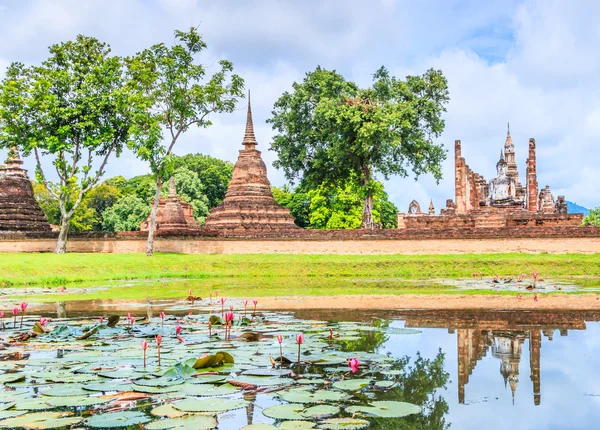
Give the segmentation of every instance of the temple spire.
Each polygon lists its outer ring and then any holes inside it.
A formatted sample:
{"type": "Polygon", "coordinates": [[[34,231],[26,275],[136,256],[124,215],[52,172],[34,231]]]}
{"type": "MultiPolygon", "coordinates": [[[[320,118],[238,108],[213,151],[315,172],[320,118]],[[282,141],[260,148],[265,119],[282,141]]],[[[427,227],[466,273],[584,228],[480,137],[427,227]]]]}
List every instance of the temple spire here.
{"type": "Polygon", "coordinates": [[[8,168],[15,169],[19,169],[23,162],[20,157],[20,155],[17,147],[11,147],[9,150],[7,159],[5,161],[8,168]]]}
{"type": "Polygon", "coordinates": [[[511,123],[507,122],[507,137],[510,136],[510,124],[511,123]]]}
{"type": "Polygon", "coordinates": [[[168,197],[176,197],[177,195],[176,190],[176,186],[174,177],[172,176],[169,181],[169,188],[168,197]]]}
{"type": "Polygon", "coordinates": [[[247,119],[245,133],[243,143],[246,147],[246,149],[254,149],[254,146],[257,144],[254,133],[252,116],[251,105],[250,94],[250,90],[248,93],[248,102],[247,119]]]}

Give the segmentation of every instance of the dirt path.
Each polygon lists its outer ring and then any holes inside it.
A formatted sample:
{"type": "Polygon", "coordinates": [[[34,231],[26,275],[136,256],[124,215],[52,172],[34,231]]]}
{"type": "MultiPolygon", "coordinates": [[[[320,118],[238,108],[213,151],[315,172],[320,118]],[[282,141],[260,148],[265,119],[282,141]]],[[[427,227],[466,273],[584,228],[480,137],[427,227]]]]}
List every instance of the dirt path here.
{"type": "Polygon", "coordinates": [[[265,297],[260,299],[260,305],[261,309],[282,310],[313,309],[340,309],[385,310],[414,309],[451,310],[468,309],[491,310],[514,310],[518,309],[529,310],[600,310],[600,294],[556,294],[550,295],[538,294],[539,301],[534,303],[533,294],[526,293],[521,300],[514,296],[496,296],[488,295],[472,296],[452,294],[444,295],[362,295],[273,297],[265,297]]]}

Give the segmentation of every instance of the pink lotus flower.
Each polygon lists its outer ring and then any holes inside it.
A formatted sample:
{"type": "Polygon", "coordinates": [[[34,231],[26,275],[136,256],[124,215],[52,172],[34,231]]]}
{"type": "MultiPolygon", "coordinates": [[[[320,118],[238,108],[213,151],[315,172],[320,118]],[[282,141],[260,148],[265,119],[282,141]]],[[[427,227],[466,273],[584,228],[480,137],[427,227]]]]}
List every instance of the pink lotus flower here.
{"type": "Polygon", "coordinates": [[[182,328],[179,324],[176,328],[176,335],[179,335],[181,333],[182,329],[182,328]]]}
{"type": "Polygon", "coordinates": [[[5,314],[3,311],[0,311],[0,318],[3,318],[5,314]]]}
{"type": "Polygon", "coordinates": [[[304,334],[302,333],[300,333],[296,335],[296,342],[298,345],[298,369],[299,367],[300,361],[301,347],[302,342],[303,344],[304,338],[304,334]]]}
{"type": "Polygon", "coordinates": [[[127,314],[127,319],[131,319],[131,314],[129,311],[127,314]]]}
{"type": "Polygon", "coordinates": [[[161,326],[164,326],[164,319],[166,315],[164,312],[162,312],[160,313],[161,321],[161,326]]]}
{"type": "Polygon", "coordinates": [[[99,319],[99,324],[103,324],[104,319],[105,318],[101,317],[99,319]]]}
{"type": "Polygon", "coordinates": [[[3,311],[0,311],[0,322],[2,326],[2,329],[6,328],[5,327],[5,326],[3,319],[5,314],[3,311]]]}
{"type": "Polygon", "coordinates": [[[133,326],[135,322],[135,318],[133,317],[132,316],[129,320],[131,326],[133,326]]]}
{"type": "Polygon", "coordinates": [[[277,337],[278,342],[280,347],[280,366],[283,364],[282,359],[283,361],[282,347],[283,337],[280,333],[277,337]]]}
{"type": "Polygon", "coordinates": [[[28,303],[25,301],[23,301],[20,306],[22,312],[25,312],[28,306],[28,303]]]}
{"type": "Polygon", "coordinates": [[[353,359],[348,359],[348,365],[353,373],[357,373],[358,372],[360,363],[358,359],[356,358],[351,358],[353,359]]]}
{"type": "Polygon", "coordinates": [[[179,336],[177,336],[177,338],[180,343],[184,343],[185,341],[185,339],[183,337],[179,336]]]}
{"type": "Polygon", "coordinates": [[[15,329],[16,327],[16,320],[18,313],[19,315],[20,309],[18,307],[14,307],[12,311],[13,315],[13,325],[15,329]]]}
{"type": "Polygon", "coordinates": [[[155,336],[155,340],[157,344],[158,363],[159,367],[161,365],[161,361],[160,348],[162,341],[162,336],[163,335],[159,334],[155,336]]]}
{"type": "Polygon", "coordinates": [[[233,312],[227,312],[225,315],[225,319],[228,323],[233,321],[234,320],[234,316],[233,312]]]}
{"type": "Polygon", "coordinates": [[[188,292],[188,296],[192,296],[192,289],[189,289],[188,292]]]}
{"type": "Polygon", "coordinates": [[[146,351],[148,347],[149,344],[147,340],[143,340],[141,343],[141,344],[143,351],[143,360],[144,368],[146,368],[146,351]]]}
{"type": "Polygon", "coordinates": [[[225,303],[227,299],[225,297],[221,297],[221,304],[224,304],[225,303]]]}
{"type": "Polygon", "coordinates": [[[45,326],[47,323],[47,319],[43,317],[41,317],[39,322],[41,326],[45,326]]]}
{"type": "Polygon", "coordinates": [[[215,290],[215,297],[218,297],[219,291],[217,290],[215,290]]]}
{"type": "Polygon", "coordinates": [[[280,333],[277,337],[278,343],[281,344],[282,344],[283,340],[283,337],[280,333]]]}

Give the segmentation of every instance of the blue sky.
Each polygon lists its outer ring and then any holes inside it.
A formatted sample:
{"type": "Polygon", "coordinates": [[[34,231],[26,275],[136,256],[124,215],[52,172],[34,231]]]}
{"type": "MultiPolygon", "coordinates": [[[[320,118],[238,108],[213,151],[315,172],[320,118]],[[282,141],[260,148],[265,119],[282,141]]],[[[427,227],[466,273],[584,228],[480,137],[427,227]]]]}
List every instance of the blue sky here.
{"type": "MultiPolygon", "coordinates": [[[[553,1],[399,0],[310,0],[302,1],[280,0],[211,1],[205,0],[0,0],[0,76],[11,61],[37,63],[46,57],[48,45],[73,38],[78,34],[91,35],[109,43],[117,54],[129,55],[159,41],[172,42],[174,30],[198,26],[209,48],[202,60],[208,65],[221,58],[230,59],[251,90],[257,141],[269,166],[275,155],[268,150],[272,132],[265,122],[276,99],[316,66],[333,68],[362,85],[369,85],[371,74],[383,64],[398,77],[421,73],[430,67],[441,68],[449,81],[451,99],[446,116],[446,130],[439,141],[452,151],[454,139],[461,139],[467,164],[490,180],[506,134],[506,123],[510,121],[519,171],[523,178],[528,138],[535,137],[538,148],[538,177],[540,188],[549,184],[555,197],[563,193],[567,199],[589,207],[599,206],[600,158],[600,49],[600,2],[592,0],[553,1]]],[[[245,108],[243,101],[235,113],[213,117],[214,126],[205,130],[191,130],[179,144],[175,153],[201,152],[235,162],[244,132],[245,108]]],[[[414,197],[426,208],[430,198],[439,211],[447,198],[454,198],[453,153],[449,152],[444,167],[444,178],[438,186],[431,177],[390,179],[385,186],[391,198],[403,212],[414,197]]],[[[147,172],[146,166],[127,153],[109,164],[106,176],[127,173],[127,177],[147,172]]],[[[274,185],[286,183],[281,172],[269,167],[269,177],[274,185]]],[[[33,163],[27,159],[27,167],[33,171],[33,163]]]]}

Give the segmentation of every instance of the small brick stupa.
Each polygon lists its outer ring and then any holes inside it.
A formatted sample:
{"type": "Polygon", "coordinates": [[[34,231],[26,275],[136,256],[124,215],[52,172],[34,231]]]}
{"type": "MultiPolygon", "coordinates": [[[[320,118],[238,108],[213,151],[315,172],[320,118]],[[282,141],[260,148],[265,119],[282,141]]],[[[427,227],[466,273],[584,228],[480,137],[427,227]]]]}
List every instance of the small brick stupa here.
{"type": "MultiPolygon", "coordinates": [[[[175,182],[172,176],[169,183],[169,193],[167,197],[160,197],[158,207],[156,221],[156,232],[164,231],[173,232],[193,232],[201,228],[193,215],[193,207],[177,195],[176,190],[175,182]]],[[[151,214],[146,220],[141,223],[140,228],[141,231],[148,231],[151,220],[151,214]]]]}
{"type": "Polygon", "coordinates": [[[6,161],[6,166],[0,168],[0,231],[9,232],[51,232],[51,227],[47,221],[45,216],[35,199],[32,185],[27,175],[27,170],[21,169],[22,161],[16,148],[12,148],[6,161]]]}
{"type": "Polygon", "coordinates": [[[261,152],[255,149],[257,144],[254,133],[250,100],[249,96],[246,128],[243,143],[245,149],[239,151],[239,156],[233,170],[233,174],[224,201],[213,209],[206,221],[206,228],[234,231],[261,230],[283,230],[300,228],[294,224],[294,220],[288,209],[282,207],[274,200],[269,181],[267,177],[266,166],[261,157],[261,152]]]}

